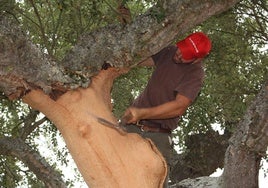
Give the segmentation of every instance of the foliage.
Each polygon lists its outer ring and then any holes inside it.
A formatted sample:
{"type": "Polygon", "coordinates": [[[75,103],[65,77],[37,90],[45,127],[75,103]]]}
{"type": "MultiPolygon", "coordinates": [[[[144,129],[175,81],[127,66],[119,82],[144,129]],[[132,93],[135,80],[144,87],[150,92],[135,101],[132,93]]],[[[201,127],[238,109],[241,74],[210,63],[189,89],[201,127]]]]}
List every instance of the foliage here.
{"type": "MultiPolygon", "coordinates": [[[[109,24],[118,23],[118,19],[113,19],[118,16],[117,8],[121,1],[117,0],[103,0],[99,1],[73,0],[68,1],[64,0],[55,0],[51,1],[43,0],[34,1],[30,0],[20,1],[5,1],[1,1],[1,11],[11,15],[21,26],[32,42],[39,46],[43,53],[47,54],[59,62],[64,56],[67,51],[74,45],[81,34],[109,24]]],[[[45,124],[37,125],[24,141],[34,149],[38,150],[46,145],[46,147],[55,154],[46,156],[44,152],[41,152],[47,161],[58,170],[56,166],[67,167],[71,156],[67,157],[68,153],[65,146],[61,148],[59,147],[58,132],[51,122],[47,121],[45,124]],[[55,161],[61,161],[57,164],[55,161]]],[[[20,101],[11,101],[1,94],[0,97],[0,126],[0,139],[4,137],[20,137],[26,126],[26,121],[32,111],[20,101]]],[[[18,187],[26,185],[30,187],[43,187],[43,185],[32,172],[16,159],[5,156],[1,156],[0,167],[0,176],[1,184],[5,187],[18,187]]],[[[132,17],[140,14],[145,8],[150,6],[151,1],[125,1],[126,6],[131,9],[132,17]]],[[[36,118],[29,120],[32,126],[43,118],[43,114],[39,114],[36,118]]],[[[68,186],[72,186],[74,180],[81,179],[78,175],[70,180],[65,179],[68,186]]]]}
{"type": "MultiPolygon", "coordinates": [[[[197,99],[184,116],[179,124],[179,127],[174,135],[178,137],[180,146],[183,147],[184,139],[190,134],[205,132],[212,129],[213,125],[217,124],[224,130],[228,132],[232,132],[239,121],[242,117],[247,107],[260,89],[268,74],[268,68],[267,51],[261,51],[260,49],[264,48],[267,40],[267,35],[265,39],[265,32],[256,32],[258,27],[267,29],[267,19],[259,23],[253,24],[254,20],[253,18],[245,17],[246,14],[256,8],[255,6],[249,6],[250,1],[245,1],[237,6],[238,8],[229,11],[216,17],[212,17],[194,30],[201,30],[207,33],[213,42],[213,48],[211,53],[208,58],[204,61],[206,74],[204,85],[197,99]],[[248,27],[252,28],[252,25],[255,25],[254,29],[247,30],[248,27]]],[[[131,104],[131,99],[135,98],[135,95],[128,95],[133,92],[134,88],[139,88],[141,92],[143,88],[140,84],[146,85],[148,76],[152,73],[146,74],[142,73],[140,76],[144,75],[146,79],[139,78],[138,75],[129,76],[130,81],[125,79],[127,77],[119,78],[115,84],[115,94],[119,99],[114,98],[115,104],[114,106],[116,114],[122,114],[125,109],[131,104]],[[127,84],[131,85],[130,89],[127,84]],[[137,78],[140,81],[136,82],[137,78]]],[[[259,7],[257,16],[263,19],[265,10],[260,11],[259,7]]]]}
{"type": "Polygon", "coordinates": [[[17,102],[12,102],[5,98],[3,98],[2,100],[1,98],[0,112],[1,110],[0,119],[0,125],[1,123],[0,132],[0,136],[16,136],[18,130],[23,116],[27,111],[20,102],[16,101],[17,102]]]}
{"type": "Polygon", "coordinates": [[[20,169],[15,165],[14,159],[10,157],[0,158],[0,177],[0,184],[4,186],[5,187],[16,187],[16,183],[18,183],[22,178],[21,176],[16,173],[13,173],[20,169]]]}
{"type": "MultiPolygon", "coordinates": [[[[113,18],[117,18],[119,13],[117,9],[121,1],[117,0],[103,0],[99,1],[95,0],[91,1],[83,0],[60,0],[48,1],[40,0],[36,1],[30,0],[20,2],[14,12],[14,13],[24,29],[31,37],[31,41],[39,45],[43,50],[43,52],[47,53],[51,56],[59,60],[63,58],[65,53],[74,45],[77,40],[84,32],[88,32],[97,28],[102,27],[108,24],[118,23],[119,20],[113,18]]],[[[123,2],[130,8],[133,17],[139,14],[153,1],[127,1],[123,2]]]]}
{"type": "Polygon", "coordinates": [[[138,96],[138,95],[145,87],[146,86],[151,73],[152,73],[152,68],[147,68],[137,67],[139,68],[132,69],[128,74],[124,75],[123,75],[116,80],[113,86],[112,96],[113,100],[113,113],[114,113],[116,117],[120,118],[123,114],[125,109],[133,102],[134,98],[138,96]]]}
{"type": "MultiPolygon", "coordinates": [[[[202,30],[209,34],[213,42],[213,49],[210,55],[205,61],[206,76],[204,86],[198,98],[183,117],[178,130],[174,136],[178,136],[182,147],[186,135],[203,132],[212,129],[212,124],[219,124],[225,131],[233,131],[234,127],[241,118],[247,107],[261,87],[263,81],[267,78],[268,67],[267,50],[259,51],[267,45],[267,19],[267,13],[266,0],[258,1],[245,1],[241,2],[235,9],[208,20],[194,30],[202,30]]],[[[15,3],[11,1],[0,1],[5,3],[1,8],[1,14],[2,10],[16,18],[32,41],[40,47],[43,52],[60,61],[68,50],[73,46],[81,34],[109,24],[115,24],[119,22],[116,18],[118,15],[117,8],[120,3],[124,3],[131,11],[133,19],[158,1],[152,0],[121,1],[117,0],[67,0],[55,0],[51,1],[45,0],[26,0],[15,3]],[[4,10],[4,6],[9,7],[4,10]]],[[[119,78],[115,82],[112,95],[114,107],[114,113],[117,117],[121,117],[125,109],[131,104],[133,100],[145,87],[153,69],[137,67],[119,78]]],[[[12,137],[17,137],[24,127],[26,118],[31,111],[19,101],[11,102],[1,95],[0,112],[0,138],[5,136],[12,137]]],[[[1,156],[0,165],[0,184],[9,187],[15,187],[24,182],[33,187],[40,187],[40,182],[27,170],[23,171],[16,159],[1,156]]],[[[51,150],[55,151],[57,161],[62,161],[62,165],[67,165],[69,161],[65,161],[67,153],[64,148],[58,149],[58,133],[52,123],[48,122],[42,128],[38,127],[27,136],[26,143],[38,150],[37,138],[48,137],[51,150]]],[[[32,123],[38,121],[43,115],[39,115],[32,123]]],[[[163,15],[157,14],[161,20],[163,15]]],[[[53,160],[47,156],[48,161],[53,160]]]]}
{"type": "Polygon", "coordinates": [[[15,7],[14,6],[15,1],[13,0],[1,0],[0,3],[0,15],[6,12],[8,12],[13,11],[11,10],[15,7]]]}
{"type": "Polygon", "coordinates": [[[97,27],[103,26],[111,22],[110,18],[105,15],[109,15],[109,7],[105,6],[104,1],[87,1],[83,0],[77,1],[72,0],[68,1],[61,0],[57,1],[34,1],[31,0],[21,3],[17,9],[18,14],[18,18],[26,31],[28,31],[31,36],[31,40],[35,43],[40,45],[43,51],[56,58],[61,59],[64,55],[71,47],[76,41],[80,35],[86,31],[92,30],[97,27]]]}
{"type": "MultiPolygon", "coordinates": [[[[185,115],[180,123],[177,134],[181,140],[182,145],[185,137],[189,134],[204,132],[212,128],[212,125],[218,124],[224,130],[231,133],[242,117],[247,107],[254,98],[260,89],[268,74],[268,70],[267,51],[261,51],[260,49],[265,47],[265,37],[262,41],[258,36],[262,33],[251,32],[244,28],[252,27],[246,22],[241,21],[245,19],[244,14],[237,14],[237,8],[215,17],[210,18],[198,28],[208,33],[213,42],[213,48],[211,53],[208,58],[204,61],[206,74],[204,85],[198,98],[185,115]]],[[[236,7],[240,7],[249,2],[245,1],[236,7]]],[[[261,22],[261,26],[265,26],[267,22],[261,22]]],[[[245,12],[250,10],[246,9],[245,12]]]]}

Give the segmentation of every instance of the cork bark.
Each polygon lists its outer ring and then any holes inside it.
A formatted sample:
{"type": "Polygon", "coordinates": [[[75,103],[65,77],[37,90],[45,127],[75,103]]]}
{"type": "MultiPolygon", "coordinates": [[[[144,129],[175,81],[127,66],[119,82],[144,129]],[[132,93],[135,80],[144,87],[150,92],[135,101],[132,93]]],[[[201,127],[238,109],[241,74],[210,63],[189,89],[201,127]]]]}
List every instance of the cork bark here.
{"type": "Polygon", "coordinates": [[[53,121],[58,129],[61,133],[72,156],[85,181],[89,187],[136,187],[161,188],[166,176],[167,170],[165,161],[161,154],[151,141],[144,139],[136,134],[123,133],[115,128],[109,127],[102,124],[97,121],[98,116],[115,124],[117,122],[111,111],[111,101],[110,96],[107,92],[111,88],[113,79],[118,75],[119,69],[111,68],[107,70],[103,70],[96,76],[92,80],[91,86],[85,89],[81,88],[67,92],[56,100],[53,100],[41,90],[33,90],[22,99],[33,108],[42,111],[47,117],[53,121]]]}

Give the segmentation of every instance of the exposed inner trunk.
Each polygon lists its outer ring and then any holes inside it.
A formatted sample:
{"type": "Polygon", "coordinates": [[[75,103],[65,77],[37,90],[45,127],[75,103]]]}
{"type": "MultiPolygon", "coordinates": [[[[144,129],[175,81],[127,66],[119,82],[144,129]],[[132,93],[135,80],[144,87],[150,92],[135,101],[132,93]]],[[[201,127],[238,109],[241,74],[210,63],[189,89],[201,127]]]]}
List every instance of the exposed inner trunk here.
{"type": "Polygon", "coordinates": [[[129,133],[121,134],[116,129],[105,126],[101,124],[97,121],[96,117],[100,117],[116,124],[117,120],[113,115],[111,111],[111,103],[110,92],[113,81],[123,71],[115,68],[110,68],[107,70],[103,70],[96,76],[92,80],[90,87],[86,89],[79,89],[67,92],[55,101],[39,90],[33,90],[22,99],[32,107],[44,113],[49,119],[53,121],[61,133],[74,160],[87,184],[91,187],[150,187],[152,188],[161,187],[165,179],[167,169],[166,164],[161,154],[150,140],[145,140],[138,135],[129,133]]]}

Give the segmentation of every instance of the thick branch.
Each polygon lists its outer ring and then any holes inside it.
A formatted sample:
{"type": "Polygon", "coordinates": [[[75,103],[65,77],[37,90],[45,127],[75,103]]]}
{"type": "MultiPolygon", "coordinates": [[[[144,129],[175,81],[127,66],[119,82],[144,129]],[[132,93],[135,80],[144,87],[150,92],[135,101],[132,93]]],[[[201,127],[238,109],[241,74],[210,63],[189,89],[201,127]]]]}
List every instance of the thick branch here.
{"type": "Polygon", "coordinates": [[[163,8],[157,5],[144,14],[138,17],[129,25],[122,29],[121,25],[115,26],[108,26],[88,34],[83,35],[78,43],[68,55],[65,58],[62,63],[72,70],[78,70],[85,71],[85,73],[95,67],[101,66],[105,62],[117,67],[120,66],[134,65],[155,53],[173,41],[175,37],[180,36],[213,15],[217,14],[226,10],[233,6],[238,0],[227,0],[216,1],[212,0],[202,1],[193,1],[189,0],[185,1],[173,0],[169,1],[162,2],[163,8]]]}
{"type": "Polygon", "coordinates": [[[162,3],[163,7],[155,6],[145,14],[138,17],[130,24],[122,28],[121,25],[111,25],[97,30],[89,34],[85,34],[80,37],[80,42],[69,52],[61,63],[68,70],[68,75],[73,75],[72,78],[66,76],[63,68],[40,52],[32,43],[27,40],[25,36],[15,24],[2,17],[0,20],[1,27],[0,32],[1,41],[0,46],[0,88],[5,94],[11,98],[18,98],[33,86],[38,87],[48,93],[53,90],[61,90],[65,91],[70,88],[75,88],[79,86],[87,86],[90,81],[90,77],[97,74],[103,64],[108,63],[115,67],[130,66],[134,66],[139,62],[157,52],[171,42],[177,37],[185,33],[211,16],[224,11],[232,6],[240,0],[209,0],[203,1],[187,0],[183,1],[175,0],[171,0],[162,3]]]}
{"type": "Polygon", "coordinates": [[[5,137],[7,138],[1,138],[0,141],[0,149],[1,147],[0,154],[2,155],[6,155],[18,158],[20,160],[37,176],[37,178],[44,182],[47,188],[48,187],[52,187],[50,188],[57,187],[61,188],[66,187],[65,182],[61,179],[61,175],[50,166],[40,155],[40,154],[35,151],[29,146],[25,144],[23,140],[11,138],[5,137]]]}
{"type": "Polygon", "coordinates": [[[26,115],[24,122],[23,121],[24,126],[19,129],[19,137],[23,140],[25,140],[28,136],[30,134],[40,125],[44,123],[47,119],[46,117],[43,118],[37,121],[36,122],[36,118],[39,113],[38,111],[32,110],[31,110],[27,116],[26,115]]]}
{"type": "Polygon", "coordinates": [[[41,88],[46,92],[50,92],[54,88],[63,88],[63,84],[69,84],[74,81],[69,77],[64,74],[63,68],[56,64],[50,59],[46,57],[46,55],[41,53],[39,49],[34,46],[26,37],[24,33],[17,27],[17,25],[5,17],[0,17],[0,62],[0,87],[2,92],[3,90],[5,94],[11,98],[15,98],[19,97],[34,86],[41,88]]]}

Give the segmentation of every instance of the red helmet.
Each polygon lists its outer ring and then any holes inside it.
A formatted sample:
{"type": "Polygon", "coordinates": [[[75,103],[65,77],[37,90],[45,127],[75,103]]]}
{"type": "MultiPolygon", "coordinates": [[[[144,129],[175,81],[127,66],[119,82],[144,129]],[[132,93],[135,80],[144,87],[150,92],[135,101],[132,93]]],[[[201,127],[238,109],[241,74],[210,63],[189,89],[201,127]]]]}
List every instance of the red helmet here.
{"type": "Polygon", "coordinates": [[[176,44],[179,49],[180,49],[182,56],[183,59],[187,60],[191,60],[195,58],[202,58],[209,54],[209,53],[211,49],[211,42],[207,35],[201,32],[197,32],[188,36],[183,40],[180,41],[176,44]]]}

